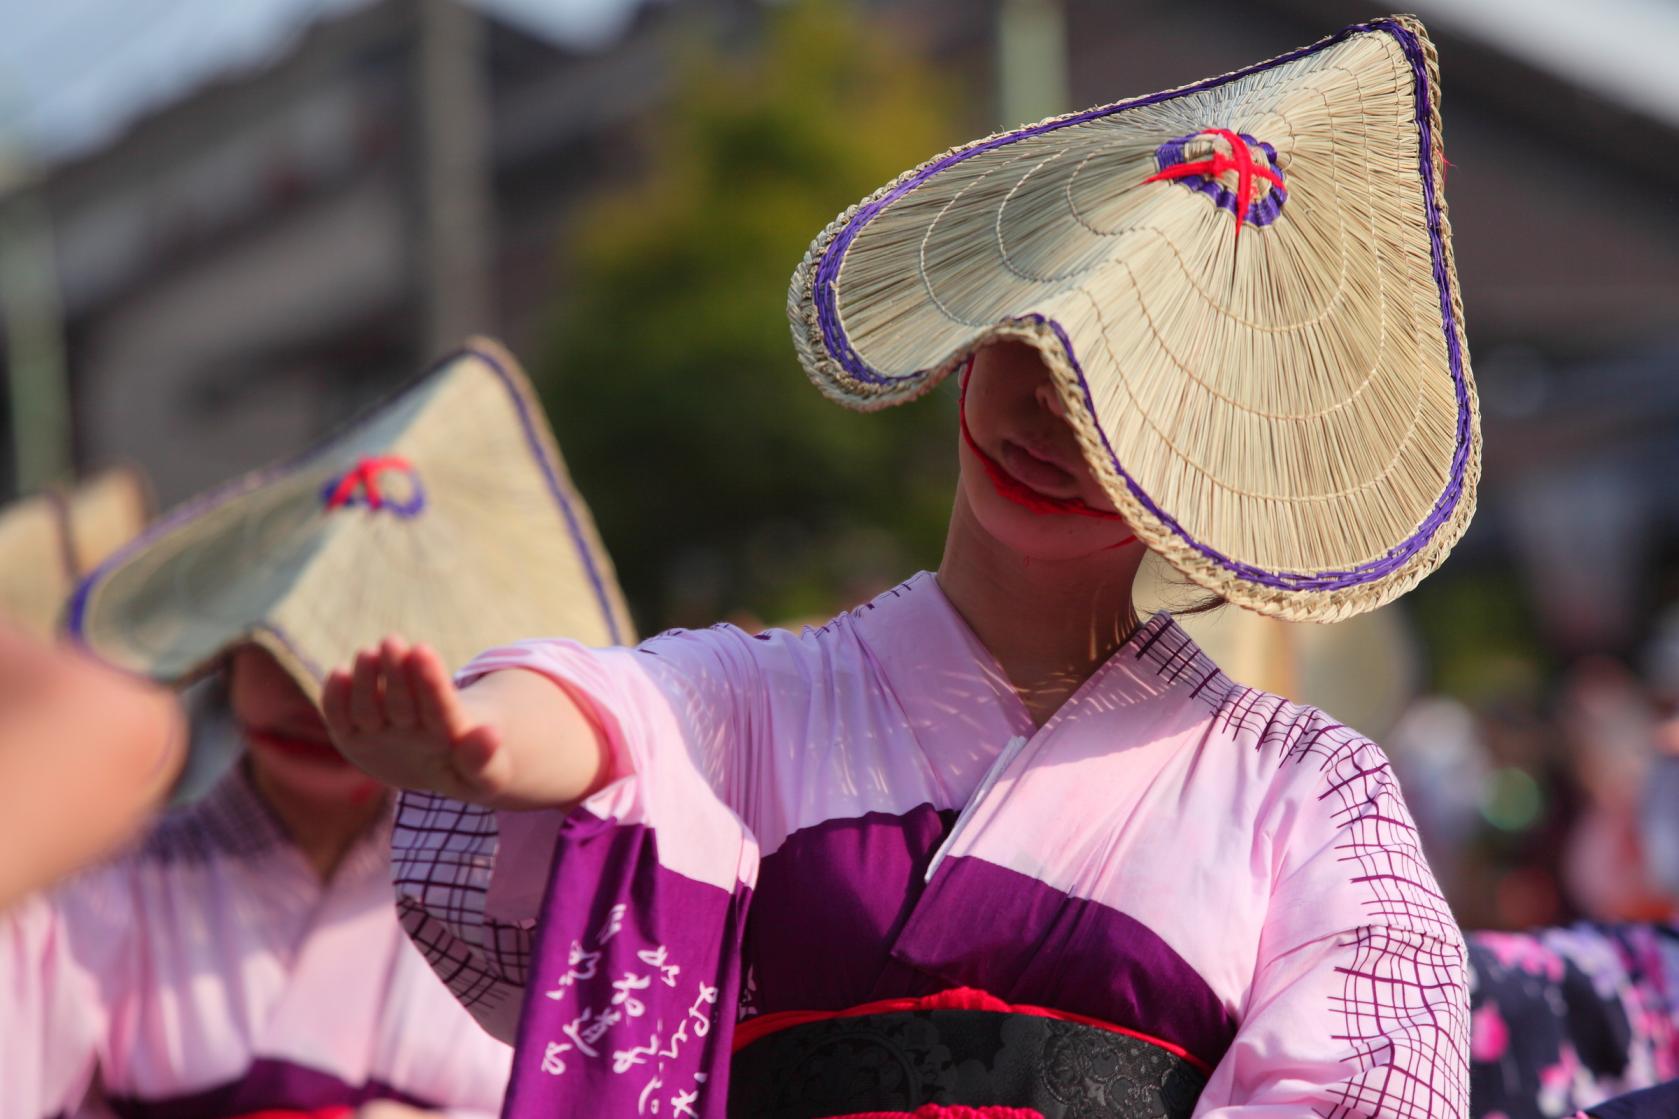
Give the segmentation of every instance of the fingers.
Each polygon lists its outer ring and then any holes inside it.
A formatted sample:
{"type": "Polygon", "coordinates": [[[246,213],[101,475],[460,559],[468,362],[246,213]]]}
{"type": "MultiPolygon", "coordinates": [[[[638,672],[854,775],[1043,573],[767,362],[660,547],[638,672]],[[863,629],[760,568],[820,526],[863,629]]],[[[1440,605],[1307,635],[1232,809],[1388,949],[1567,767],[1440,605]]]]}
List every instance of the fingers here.
{"type": "Polygon", "coordinates": [[[322,700],[322,711],[329,730],[336,740],[353,733],[355,729],[350,710],[353,679],[351,673],[343,669],[333,669],[328,673],[323,687],[322,700]]]}
{"type": "Polygon", "coordinates": [[[383,730],[386,724],[382,707],[382,661],[377,651],[361,651],[354,660],[352,688],[350,698],[350,715],[352,727],[357,732],[370,734],[383,730]]]}
{"type": "Polygon", "coordinates": [[[409,652],[407,645],[399,637],[389,636],[380,645],[381,672],[384,688],[384,714],[391,727],[398,730],[413,729],[419,721],[414,697],[405,663],[409,652]]]}
{"type": "Polygon", "coordinates": [[[445,737],[451,737],[460,729],[457,725],[461,721],[454,684],[440,657],[426,645],[417,645],[409,653],[405,666],[407,683],[415,704],[418,724],[445,737]]]}

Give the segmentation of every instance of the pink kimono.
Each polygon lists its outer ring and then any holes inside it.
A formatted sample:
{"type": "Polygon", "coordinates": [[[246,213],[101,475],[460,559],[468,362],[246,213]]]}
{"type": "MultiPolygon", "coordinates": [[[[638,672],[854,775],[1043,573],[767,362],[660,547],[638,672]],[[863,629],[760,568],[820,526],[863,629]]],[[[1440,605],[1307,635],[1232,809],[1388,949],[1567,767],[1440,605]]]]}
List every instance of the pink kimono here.
{"type": "Polygon", "coordinates": [[[478,1119],[498,1113],[511,1053],[474,1024],[406,939],[394,915],[387,853],[388,823],[358,842],[324,887],[236,767],[205,800],[167,817],[126,854],[0,917],[0,1113],[10,1119],[79,1115],[163,1119],[238,1115],[272,1109],[316,1110],[389,1098],[478,1119]]]}
{"type": "Polygon", "coordinates": [[[1463,940],[1422,856],[1408,811],[1380,749],[1324,714],[1232,683],[1165,614],[1150,620],[1040,729],[928,573],[813,631],[749,635],[731,627],[663,634],[634,649],[589,650],[564,641],[535,641],[483,654],[462,675],[517,666],[548,675],[590,703],[616,750],[618,779],[570,815],[493,813],[427,795],[404,795],[393,840],[404,923],[458,995],[494,1031],[517,1042],[508,1115],[792,1116],[878,1111],[883,1091],[903,1110],[983,1097],[996,1069],[952,1055],[938,1031],[952,1025],[974,1045],[973,1016],[1004,1007],[986,1053],[1035,1045],[1034,1105],[1043,1115],[1179,1114],[1224,1119],[1318,1115],[1458,1119],[1468,1112],[1468,1005],[1463,940]],[[839,1012],[862,1006],[885,1013],[890,1029],[863,1042],[839,1012]],[[854,1094],[869,1105],[835,1109],[836,1081],[876,1078],[854,1094]]]}

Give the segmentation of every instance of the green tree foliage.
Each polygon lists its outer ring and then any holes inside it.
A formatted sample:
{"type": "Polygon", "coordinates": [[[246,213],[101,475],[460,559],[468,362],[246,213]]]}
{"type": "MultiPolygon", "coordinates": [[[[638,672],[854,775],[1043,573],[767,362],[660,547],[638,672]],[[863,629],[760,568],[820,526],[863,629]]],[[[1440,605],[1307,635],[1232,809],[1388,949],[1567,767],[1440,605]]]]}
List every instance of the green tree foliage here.
{"type": "Polygon", "coordinates": [[[570,284],[537,376],[577,482],[588,496],[643,629],[705,622],[738,612],[773,621],[830,612],[937,559],[954,478],[953,406],[950,394],[869,416],[828,403],[801,374],[790,341],[784,302],[791,272],[813,237],[835,214],[899,172],[953,144],[966,129],[956,98],[894,35],[835,0],[807,0],[767,9],[761,34],[748,46],[696,45],[667,105],[647,127],[647,171],[640,181],[589,203],[567,247],[570,284]]]}

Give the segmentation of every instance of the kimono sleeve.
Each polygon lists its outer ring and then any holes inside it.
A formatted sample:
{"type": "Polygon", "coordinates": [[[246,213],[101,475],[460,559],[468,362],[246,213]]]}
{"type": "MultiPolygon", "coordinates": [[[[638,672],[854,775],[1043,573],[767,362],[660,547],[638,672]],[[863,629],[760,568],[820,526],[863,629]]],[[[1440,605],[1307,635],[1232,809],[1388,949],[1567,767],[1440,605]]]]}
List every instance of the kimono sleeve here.
{"type": "Polygon", "coordinates": [[[108,1030],[109,1007],[123,975],[128,942],[121,932],[124,908],[114,876],[95,872],[77,878],[49,893],[32,896],[0,915],[0,1095],[6,1116],[35,1119],[74,1113],[88,1092],[108,1030]]]}
{"type": "Polygon", "coordinates": [[[592,712],[611,748],[614,780],[571,812],[495,812],[429,795],[403,794],[393,843],[398,903],[410,935],[460,1000],[492,1034],[517,1045],[506,1112],[635,1114],[664,1100],[660,1114],[682,1107],[710,1115],[699,1094],[723,1098],[706,1080],[723,1081],[738,977],[738,944],[759,855],[752,834],[726,803],[738,752],[751,739],[745,721],[753,667],[729,660],[733,639],[707,632],[663,637],[636,649],[591,650],[566,641],[533,642],[491,651],[471,662],[462,679],[515,667],[548,676],[592,712]]]}
{"type": "Polygon", "coordinates": [[[1238,1119],[1308,1115],[1386,1119],[1462,1119],[1469,1114],[1468,984],[1463,939],[1419,847],[1415,828],[1386,760],[1375,745],[1338,727],[1308,729],[1283,763],[1286,787],[1263,829],[1271,834],[1275,878],[1253,981],[1235,1038],[1207,1085],[1195,1114],[1200,1119],[1238,1119]]]}

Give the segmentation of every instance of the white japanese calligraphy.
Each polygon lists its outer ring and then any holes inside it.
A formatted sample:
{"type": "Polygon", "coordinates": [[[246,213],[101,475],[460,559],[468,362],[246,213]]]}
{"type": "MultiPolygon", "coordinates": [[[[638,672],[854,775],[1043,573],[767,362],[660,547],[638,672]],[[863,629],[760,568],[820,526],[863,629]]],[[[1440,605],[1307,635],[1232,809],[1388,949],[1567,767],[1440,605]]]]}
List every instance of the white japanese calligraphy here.
{"type": "Polygon", "coordinates": [[[651,986],[651,976],[638,976],[627,971],[623,978],[612,982],[612,987],[615,993],[612,997],[612,1006],[622,1006],[629,1017],[640,1017],[645,1013],[646,1005],[636,998],[632,992],[645,990],[651,986]]]}
{"type": "Polygon", "coordinates": [[[708,1034],[711,1023],[711,1013],[709,1009],[702,1011],[702,1006],[714,1005],[717,1001],[719,993],[718,988],[710,987],[701,982],[699,994],[689,1011],[689,1016],[695,1023],[695,1036],[703,1037],[708,1034]]]}
{"type": "Polygon", "coordinates": [[[662,1079],[658,1076],[654,1076],[643,1090],[638,1100],[638,1114],[658,1114],[659,1102],[655,1094],[662,1085],[662,1079]]]}
{"type": "Polygon", "coordinates": [[[568,953],[568,971],[558,979],[555,989],[546,993],[548,998],[555,1000],[561,1000],[570,988],[578,981],[590,979],[595,976],[602,953],[585,951],[579,941],[573,941],[568,953]]]}
{"type": "Polygon", "coordinates": [[[608,1009],[598,1015],[591,1009],[586,1009],[561,1031],[572,1039],[579,1051],[592,1058],[600,1055],[595,1047],[610,1028],[623,1020],[620,1011],[608,1009]]]}
{"type": "Polygon", "coordinates": [[[659,970],[666,986],[675,987],[680,969],[678,965],[667,963],[668,951],[665,945],[659,945],[656,949],[641,950],[637,954],[640,961],[659,970]]]}
{"type": "Polygon", "coordinates": [[[656,1055],[659,1047],[659,1029],[657,1026],[647,1045],[614,1051],[613,1056],[613,1073],[621,1075],[630,1069],[644,1064],[647,1059],[656,1055]]]}
{"type": "Polygon", "coordinates": [[[565,1074],[566,1066],[562,1055],[573,1048],[572,1044],[550,1042],[547,1046],[540,1066],[542,1071],[551,1076],[559,1076],[565,1074]]]}
{"type": "Polygon", "coordinates": [[[604,946],[609,942],[622,930],[624,917],[627,910],[627,904],[620,903],[613,906],[610,910],[606,921],[601,930],[597,933],[596,940],[598,946],[604,946]]]}
{"type": "Polygon", "coordinates": [[[662,1059],[673,1060],[678,1056],[681,1043],[688,1041],[688,1021],[684,1020],[671,1036],[668,1048],[659,1054],[662,1059]]]}

